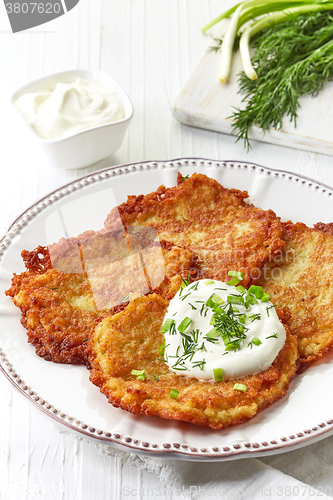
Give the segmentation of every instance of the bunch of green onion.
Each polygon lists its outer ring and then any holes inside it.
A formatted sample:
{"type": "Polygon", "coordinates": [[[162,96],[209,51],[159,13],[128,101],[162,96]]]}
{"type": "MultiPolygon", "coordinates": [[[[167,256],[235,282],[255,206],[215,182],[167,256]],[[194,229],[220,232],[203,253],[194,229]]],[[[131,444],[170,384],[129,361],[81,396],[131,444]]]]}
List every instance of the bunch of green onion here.
{"type": "Polygon", "coordinates": [[[269,26],[286,20],[286,18],[312,12],[328,10],[333,10],[333,3],[328,0],[303,0],[299,1],[291,0],[246,0],[237,4],[209,23],[202,28],[202,32],[206,32],[210,28],[222,20],[230,17],[230,21],[222,43],[222,51],[220,68],[218,77],[224,84],[228,81],[231,69],[233,49],[236,35],[241,33],[239,45],[243,68],[246,75],[249,79],[254,80],[258,78],[257,74],[252,65],[249,46],[251,38],[256,34],[269,26]]]}

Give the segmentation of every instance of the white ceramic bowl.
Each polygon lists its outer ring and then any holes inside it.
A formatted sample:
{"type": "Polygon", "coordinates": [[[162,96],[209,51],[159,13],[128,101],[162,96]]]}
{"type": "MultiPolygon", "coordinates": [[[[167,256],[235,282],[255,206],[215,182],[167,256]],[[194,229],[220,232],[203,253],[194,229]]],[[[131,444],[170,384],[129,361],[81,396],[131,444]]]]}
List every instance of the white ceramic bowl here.
{"type": "Polygon", "coordinates": [[[11,98],[11,102],[14,106],[15,101],[22,95],[29,92],[39,91],[42,86],[49,81],[56,81],[67,82],[77,78],[82,78],[99,82],[116,90],[123,103],[125,112],[125,116],[122,120],[93,127],[60,139],[52,140],[46,140],[38,136],[31,127],[27,124],[28,128],[39,142],[50,163],[57,168],[72,169],[87,167],[99,161],[116,152],[120,147],[130,120],[133,114],[133,106],[128,96],[122,88],[108,75],[100,71],[88,70],[72,70],[51,74],[29,82],[15,91],[11,98]]]}

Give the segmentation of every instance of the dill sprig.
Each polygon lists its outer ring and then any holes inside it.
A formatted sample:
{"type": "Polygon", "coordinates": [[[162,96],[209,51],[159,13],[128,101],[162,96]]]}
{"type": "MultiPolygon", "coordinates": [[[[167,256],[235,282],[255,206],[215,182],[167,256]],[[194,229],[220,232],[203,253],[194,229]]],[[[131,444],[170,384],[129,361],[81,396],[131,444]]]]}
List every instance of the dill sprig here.
{"type": "Polygon", "coordinates": [[[214,329],[204,337],[205,340],[214,344],[218,343],[218,337],[221,337],[225,345],[225,350],[227,351],[231,350],[235,351],[240,349],[246,338],[246,332],[248,328],[241,324],[240,319],[242,320],[243,314],[239,313],[232,305],[231,303],[224,303],[226,304],[221,304],[217,307],[213,308],[214,325],[214,329]]]}
{"type": "Polygon", "coordinates": [[[205,359],[204,359],[200,361],[195,361],[192,365],[193,368],[199,367],[202,372],[204,368],[204,366],[206,363],[205,359]]]}
{"type": "Polygon", "coordinates": [[[215,52],[219,51],[223,42],[223,37],[217,38],[219,37],[215,37],[213,40],[215,44],[208,47],[209,52],[210,51],[214,51],[215,52]]]}
{"type": "Polygon", "coordinates": [[[185,365],[185,362],[189,357],[191,361],[195,353],[198,349],[198,339],[200,331],[197,329],[187,333],[183,332],[179,331],[179,332],[182,337],[182,341],[183,353],[176,361],[172,366],[172,368],[183,371],[188,371],[188,369],[185,365]]]}
{"type": "Polygon", "coordinates": [[[239,76],[240,92],[245,95],[243,100],[246,104],[245,109],[236,109],[231,117],[234,121],[232,134],[237,136],[237,140],[243,140],[247,149],[251,148],[248,135],[250,128],[254,125],[258,125],[265,133],[268,128],[281,129],[283,120],[285,116],[296,125],[300,97],[305,95],[316,96],[328,81],[333,80],[333,20],[332,11],[307,14],[288,18],[277,26],[273,24],[253,37],[252,41],[255,51],[252,62],[258,76],[258,80],[250,80],[243,71],[239,76]]]}

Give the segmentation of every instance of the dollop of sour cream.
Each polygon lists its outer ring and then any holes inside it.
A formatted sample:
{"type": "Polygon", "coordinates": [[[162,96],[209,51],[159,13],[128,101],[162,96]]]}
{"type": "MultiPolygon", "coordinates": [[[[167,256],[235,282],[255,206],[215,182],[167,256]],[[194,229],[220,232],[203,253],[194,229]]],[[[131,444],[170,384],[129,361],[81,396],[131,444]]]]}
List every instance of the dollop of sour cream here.
{"type": "Polygon", "coordinates": [[[121,120],[125,117],[125,110],[121,99],[115,90],[101,83],[81,78],[66,83],[58,82],[48,83],[46,87],[42,88],[37,92],[32,92],[21,95],[14,103],[15,107],[38,136],[47,140],[59,139],[96,126],[121,120]]]}
{"type": "Polygon", "coordinates": [[[200,280],[182,287],[170,302],[161,330],[164,334],[164,341],[160,350],[172,371],[202,380],[221,380],[221,373],[225,380],[238,378],[257,373],[268,368],[272,363],[285,343],[286,335],[285,329],[279,319],[273,305],[269,300],[269,296],[263,292],[261,287],[250,287],[248,291],[241,287],[232,286],[220,281],[212,280],[200,280]]]}

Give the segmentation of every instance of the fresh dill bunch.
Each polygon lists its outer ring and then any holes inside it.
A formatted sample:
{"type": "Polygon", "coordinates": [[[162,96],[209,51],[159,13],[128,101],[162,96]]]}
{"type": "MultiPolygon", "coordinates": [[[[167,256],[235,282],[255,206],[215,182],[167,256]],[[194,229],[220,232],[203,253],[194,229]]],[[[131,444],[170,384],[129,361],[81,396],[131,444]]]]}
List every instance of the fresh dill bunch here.
{"type": "Polygon", "coordinates": [[[234,121],[232,134],[237,136],[237,140],[243,140],[246,147],[250,148],[248,134],[250,127],[257,124],[265,133],[268,128],[281,129],[283,117],[287,116],[297,126],[297,112],[299,105],[299,98],[304,95],[316,96],[328,81],[333,80],[333,11],[327,11],[292,17],[277,26],[273,24],[253,37],[253,45],[255,50],[252,62],[258,76],[258,80],[249,80],[243,71],[239,76],[240,92],[245,95],[243,100],[246,104],[245,109],[236,109],[231,117],[234,121]]]}

